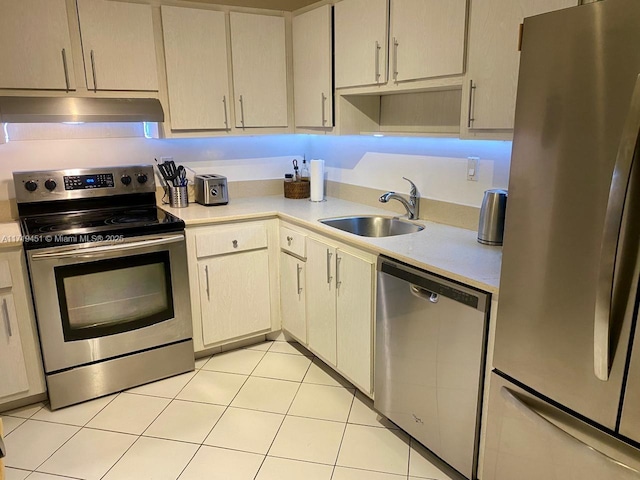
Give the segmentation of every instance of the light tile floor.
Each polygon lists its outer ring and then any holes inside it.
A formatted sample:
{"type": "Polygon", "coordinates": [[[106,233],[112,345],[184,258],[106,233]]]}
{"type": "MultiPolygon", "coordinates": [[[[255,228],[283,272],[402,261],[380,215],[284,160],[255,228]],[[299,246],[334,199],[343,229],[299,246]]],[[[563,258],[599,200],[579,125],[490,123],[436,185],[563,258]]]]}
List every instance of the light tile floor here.
{"type": "Polygon", "coordinates": [[[424,457],[422,447],[373,411],[369,400],[300,345],[279,340],[219,354],[196,361],[196,371],[53,412],[42,403],[2,414],[8,455],[5,460],[7,480],[61,480],[65,479],[114,480],[172,479],[189,480],[451,480],[424,457]]]}

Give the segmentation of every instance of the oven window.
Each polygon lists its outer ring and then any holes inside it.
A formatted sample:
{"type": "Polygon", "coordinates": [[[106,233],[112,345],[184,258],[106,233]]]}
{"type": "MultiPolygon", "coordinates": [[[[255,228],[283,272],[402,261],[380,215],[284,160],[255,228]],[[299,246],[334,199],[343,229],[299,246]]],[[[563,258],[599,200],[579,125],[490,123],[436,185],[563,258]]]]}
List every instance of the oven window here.
{"type": "Polygon", "coordinates": [[[65,341],[70,341],[100,337],[134,330],[172,319],[174,315],[171,282],[170,256],[168,251],[55,267],[55,274],[65,341]]]}

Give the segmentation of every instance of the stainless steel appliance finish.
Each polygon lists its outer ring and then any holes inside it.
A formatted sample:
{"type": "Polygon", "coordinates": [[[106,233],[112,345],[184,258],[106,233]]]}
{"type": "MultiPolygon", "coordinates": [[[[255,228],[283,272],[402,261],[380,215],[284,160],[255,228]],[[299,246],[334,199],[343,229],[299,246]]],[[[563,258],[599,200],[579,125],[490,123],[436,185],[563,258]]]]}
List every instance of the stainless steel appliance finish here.
{"type": "Polygon", "coordinates": [[[125,241],[107,241],[88,244],[29,250],[28,257],[40,334],[43,338],[42,347],[45,370],[50,373],[174,342],[191,339],[191,323],[183,321],[190,313],[186,265],[186,254],[184,233],[160,236],[138,237],[125,241]],[[171,303],[174,315],[164,314],[165,320],[147,325],[140,325],[136,322],[168,309],[171,303]],[[129,322],[129,327],[120,332],[109,334],[102,327],[118,325],[124,327],[129,322]],[[167,280],[171,283],[172,298],[167,297],[167,280]],[[84,332],[92,331],[91,335],[84,338],[74,338],[84,332]],[[166,267],[170,268],[170,276],[165,277],[166,267]],[[166,257],[152,255],[158,253],[168,253],[166,257]],[[119,268],[112,269],[117,259],[119,268]],[[136,261],[141,258],[146,259],[145,263],[136,261]]]}
{"type": "Polygon", "coordinates": [[[353,217],[342,217],[323,219],[320,222],[331,227],[361,236],[370,237],[382,237],[399,235],[418,232],[426,228],[422,225],[407,221],[397,217],[373,216],[355,216],[353,217]]]}
{"type": "Polygon", "coordinates": [[[207,206],[216,205],[225,205],[229,201],[227,185],[227,178],[221,175],[209,174],[204,174],[200,175],[196,175],[194,179],[195,187],[195,198],[197,203],[207,206]]]}
{"type": "Polygon", "coordinates": [[[47,375],[47,385],[49,392],[50,408],[53,410],[85,401],[103,395],[124,390],[136,386],[194,370],[194,342],[190,339],[182,342],[175,343],[102,362],[89,364],[47,375]]]}
{"type": "Polygon", "coordinates": [[[482,384],[485,360],[486,336],[490,295],[455,283],[381,256],[378,262],[375,367],[375,409],[405,430],[441,459],[467,478],[476,478],[482,384]]]}
{"type": "Polygon", "coordinates": [[[493,189],[485,191],[480,213],[477,239],[479,243],[490,245],[503,245],[503,240],[506,207],[507,201],[507,191],[500,189],[493,189]]]}
{"type": "Polygon", "coordinates": [[[184,222],[155,207],[155,185],[151,166],[135,166],[76,170],[14,173],[14,185],[20,194],[18,206],[24,238],[51,407],[54,409],[194,369],[184,222]]]}
{"type": "MultiPolygon", "coordinates": [[[[640,4],[632,0],[608,0],[525,19],[500,290],[500,306],[497,319],[494,366],[499,375],[544,401],[630,445],[640,446],[640,384],[637,336],[632,338],[637,321],[640,227],[636,214],[640,209],[640,48],[640,4]]],[[[507,419],[501,412],[496,394],[491,397],[488,421],[494,431],[505,432],[507,419]]],[[[525,457],[502,448],[495,458],[498,463],[525,461],[525,457]]],[[[558,458],[551,456],[535,470],[537,478],[550,478],[543,472],[552,470],[558,458]]],[[[484,473],[483,480],[513,479],[499,468],[484,473]]],[[[519,425],[517,435],[529,435],[523,423],[519,425]]],[[[594,479],[611,478],[592,474],[576,478],[594,479]]],[[[576,463],[590,460],[577,454],[576,463]]],[[[558,472],[554,478],[568,478],[558,472]]]]}
{"type": "Polygon", "coordinates": [[[75,169],[40,171],[21,171],[13,173],[14,184],[16,192],[16,200],[18,204],[92,198],[113,197],[119,195],[146,193],[155,193],[154,171],[152,165],[134,165],[136,166],[110,167],[83,169],[75,169]]]}
{"type": "Polygon", "coordinates": [[[66,96],[62,97],[38,97],[0,96],[0,123],[50,123],[73,122],[164,122],[164,113],[160,101],[154,98],[99,98],[66,96]]]}
{"type": "Polygon", "coordinates": [[[594,427],[531,393],[513,384],[496,373],[491,374],[491,383],[488,427],[486,433],[483,479],[518,480],[565,479],[596,480],[639,480],[640,456],[635,448],[594,427]]]}

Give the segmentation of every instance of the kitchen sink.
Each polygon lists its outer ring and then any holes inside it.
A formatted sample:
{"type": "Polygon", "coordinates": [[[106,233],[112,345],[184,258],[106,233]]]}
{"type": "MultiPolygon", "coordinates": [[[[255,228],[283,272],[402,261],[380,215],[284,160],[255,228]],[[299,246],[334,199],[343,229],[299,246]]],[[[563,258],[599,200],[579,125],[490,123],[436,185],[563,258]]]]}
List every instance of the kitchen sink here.
{"type": "Polygon", "coordinates": [[[348,217],[339,217],[320,220],[321,223],[343,231],[362,236],[369,237],[382,237],[400,235],[418,232],[424,229],[424,226],[397,217],[377,216],[352,216],[348,217]]]}

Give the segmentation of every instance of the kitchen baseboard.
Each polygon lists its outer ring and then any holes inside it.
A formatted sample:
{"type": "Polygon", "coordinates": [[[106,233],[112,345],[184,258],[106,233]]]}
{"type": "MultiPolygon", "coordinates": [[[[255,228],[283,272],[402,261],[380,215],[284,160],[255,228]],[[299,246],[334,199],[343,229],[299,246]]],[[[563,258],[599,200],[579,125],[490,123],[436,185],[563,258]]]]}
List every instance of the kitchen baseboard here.
{"type": "Polygon", "coordinates": [[[47,401],[48,397],[47,392],[42,393],[26,397],[16,400],[1,404],[0,405],[0,412],[5,412],[13,410],[39,402],[43,402],[47,401]]]}

